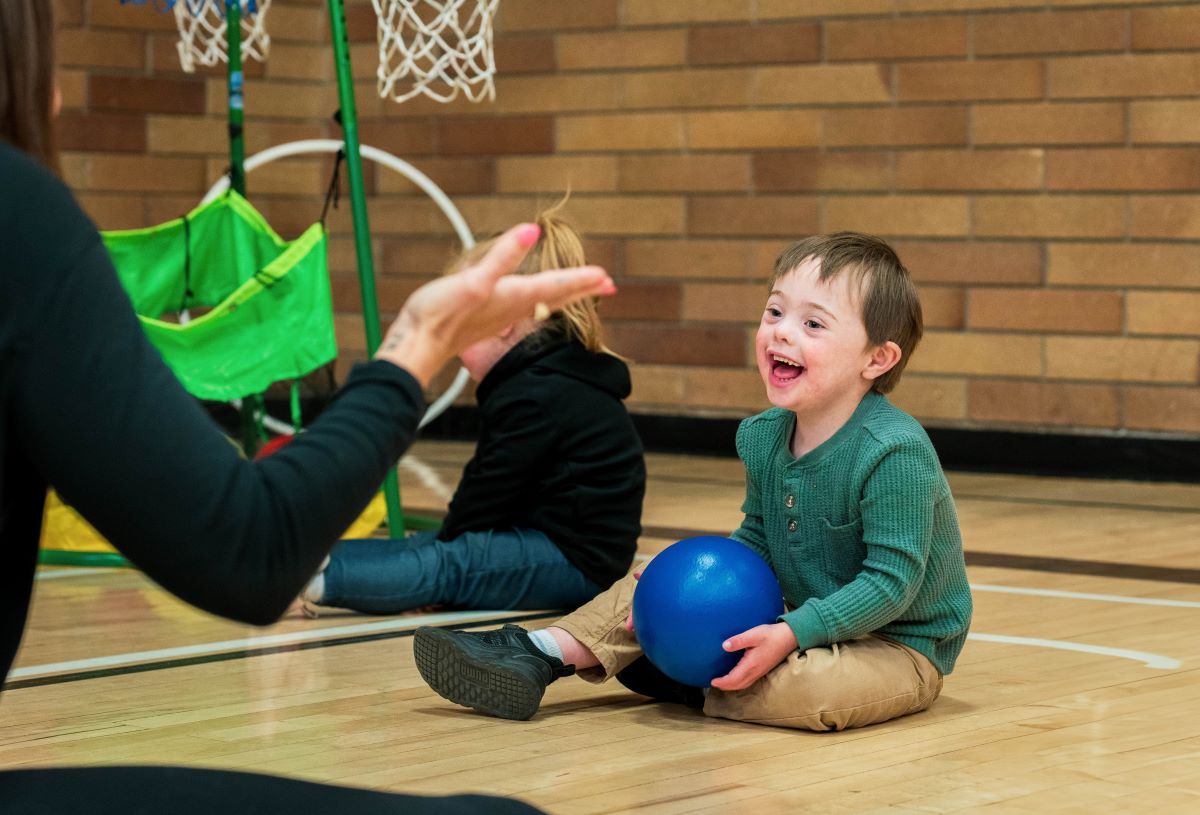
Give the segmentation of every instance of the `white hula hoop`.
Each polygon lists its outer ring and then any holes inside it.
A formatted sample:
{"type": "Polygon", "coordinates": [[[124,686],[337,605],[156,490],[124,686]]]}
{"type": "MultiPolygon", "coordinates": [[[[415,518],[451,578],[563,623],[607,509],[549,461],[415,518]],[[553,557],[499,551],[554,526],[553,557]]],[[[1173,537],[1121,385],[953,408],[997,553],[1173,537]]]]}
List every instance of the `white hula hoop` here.
{"type": "MultiPolygon", "coordinates": [[[[463,216],[447,195],[427,176],[409,163],[383,150],[367,145],[360,145],[360,155],[393,170],[413,182],[434,201],[453,227],[464,248],[469,249],[475,245],[475,239],[463,216]]],[[[273,161],[286,157],[316,153],[335,153],[344,150],[344,142],[332,139],[312,139],[295,141],[274,146],[248,157],[244,163],[244,170],[248,172],[273,161]]],[[[460,368],[448,389],[431,404],[419,423],[420,428],[437,418],[449,406],[464,388],[469,376],[466,368],[460,368]]],[[[202,199],[201,206],[210,202],[229,189],[230,181],[227,175],[218,179],[202,199]]],[[[291,426],[270,417],[264,417],[264,425],[278,433],[292,433],[291,426]]]]}

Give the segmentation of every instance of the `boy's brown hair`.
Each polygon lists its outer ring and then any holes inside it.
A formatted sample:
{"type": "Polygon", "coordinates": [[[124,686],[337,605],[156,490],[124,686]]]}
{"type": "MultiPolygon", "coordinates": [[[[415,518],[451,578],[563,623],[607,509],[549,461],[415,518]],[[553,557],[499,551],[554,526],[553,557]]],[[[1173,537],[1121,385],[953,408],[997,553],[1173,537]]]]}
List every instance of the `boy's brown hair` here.
{"type": "Polygon", "coordinates": [[[793,271],[810,258],[820,260],[819,279],[823,282],[832,280],[845,270],[852,274],[861,299],[861,314],[871,347],[891,341],[898,345],[902,354],[896,365],[873,382],[872,390],[886,394],[894,388],[923,333],[923,317],[919,297],[908,272],[893,249],[882,239],[856,232],[840,232],[806,238],[791,245],[777,258],[767,291],[773,291],[778,280],[793,271]]]}

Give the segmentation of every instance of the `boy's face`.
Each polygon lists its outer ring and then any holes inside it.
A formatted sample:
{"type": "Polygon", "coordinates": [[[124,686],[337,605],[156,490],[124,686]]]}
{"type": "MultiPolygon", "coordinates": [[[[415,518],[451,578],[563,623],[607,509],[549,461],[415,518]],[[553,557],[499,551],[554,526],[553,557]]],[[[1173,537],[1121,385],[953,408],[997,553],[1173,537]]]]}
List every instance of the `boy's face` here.
{"type": "Polygon", "coordinates": [[[831,411],[851,410],[870,388],[874,377],[864,376],[873,355],[862,318],[859,292],[852,290],[853,274],[844,273],[825,283],[819,280],[820,260],[810,258],[778,280],[769,296],[756,337],[757,364],[770,402],[800,415],[817,417],[831,411]]]}

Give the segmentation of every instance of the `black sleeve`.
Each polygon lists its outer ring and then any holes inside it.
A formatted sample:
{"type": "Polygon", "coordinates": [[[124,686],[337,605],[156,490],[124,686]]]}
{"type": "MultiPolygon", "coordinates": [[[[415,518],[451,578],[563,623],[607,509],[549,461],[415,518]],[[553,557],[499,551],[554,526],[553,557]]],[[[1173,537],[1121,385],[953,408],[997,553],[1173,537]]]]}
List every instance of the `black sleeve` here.
{"type": "Polygon", "coordinates": [[[529,491],[536,482],[536,473],[545,466],[545,458],[553,448],[557,426],[537,402],[522,399],[508,402],[493,411],[486,433],[480,440],[474,456],[468,463],[450,504],[438,537],[443,540],[450,540],[469,530],[494,528],[510,525],[517,511],[533,499],[529,491]]]}
{"type": "Polygon", "coordinates": [[[170,592],[211,613],[255,624],[268,624],[282,614],[343,531],[363,509],[413,437],[424,404],[418,383],[404,370],[383,361],[360,366],[325,413],[291,445],[261,462],[246,462],[198,404],[184,390],[146,338],[94,229],[91,241],[60,268],[43,270],[53,291],[41,298],[38,326],[16,364],[11,437],[42,476],[122,553],[170,592]]]}

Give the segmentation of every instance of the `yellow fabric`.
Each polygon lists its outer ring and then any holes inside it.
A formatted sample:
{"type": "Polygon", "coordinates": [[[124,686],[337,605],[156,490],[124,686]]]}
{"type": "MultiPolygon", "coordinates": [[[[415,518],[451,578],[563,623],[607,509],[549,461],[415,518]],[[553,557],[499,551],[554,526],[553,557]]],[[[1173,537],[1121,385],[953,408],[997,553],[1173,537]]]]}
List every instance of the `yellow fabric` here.
{"type": "MultiPolygon", "coordinates": [[[[41,548],[50,550],[95,553],[110,553],[116,550],[89,524],[71,508],[64,504],[54,490],[48,491],[41,541],[41,548]]],[[[386,504],[382,493],[376,495],[366,509],[341,537],[348,538],[361,538],[370,537],[383,521],[386,515],[386,504]]]]}

